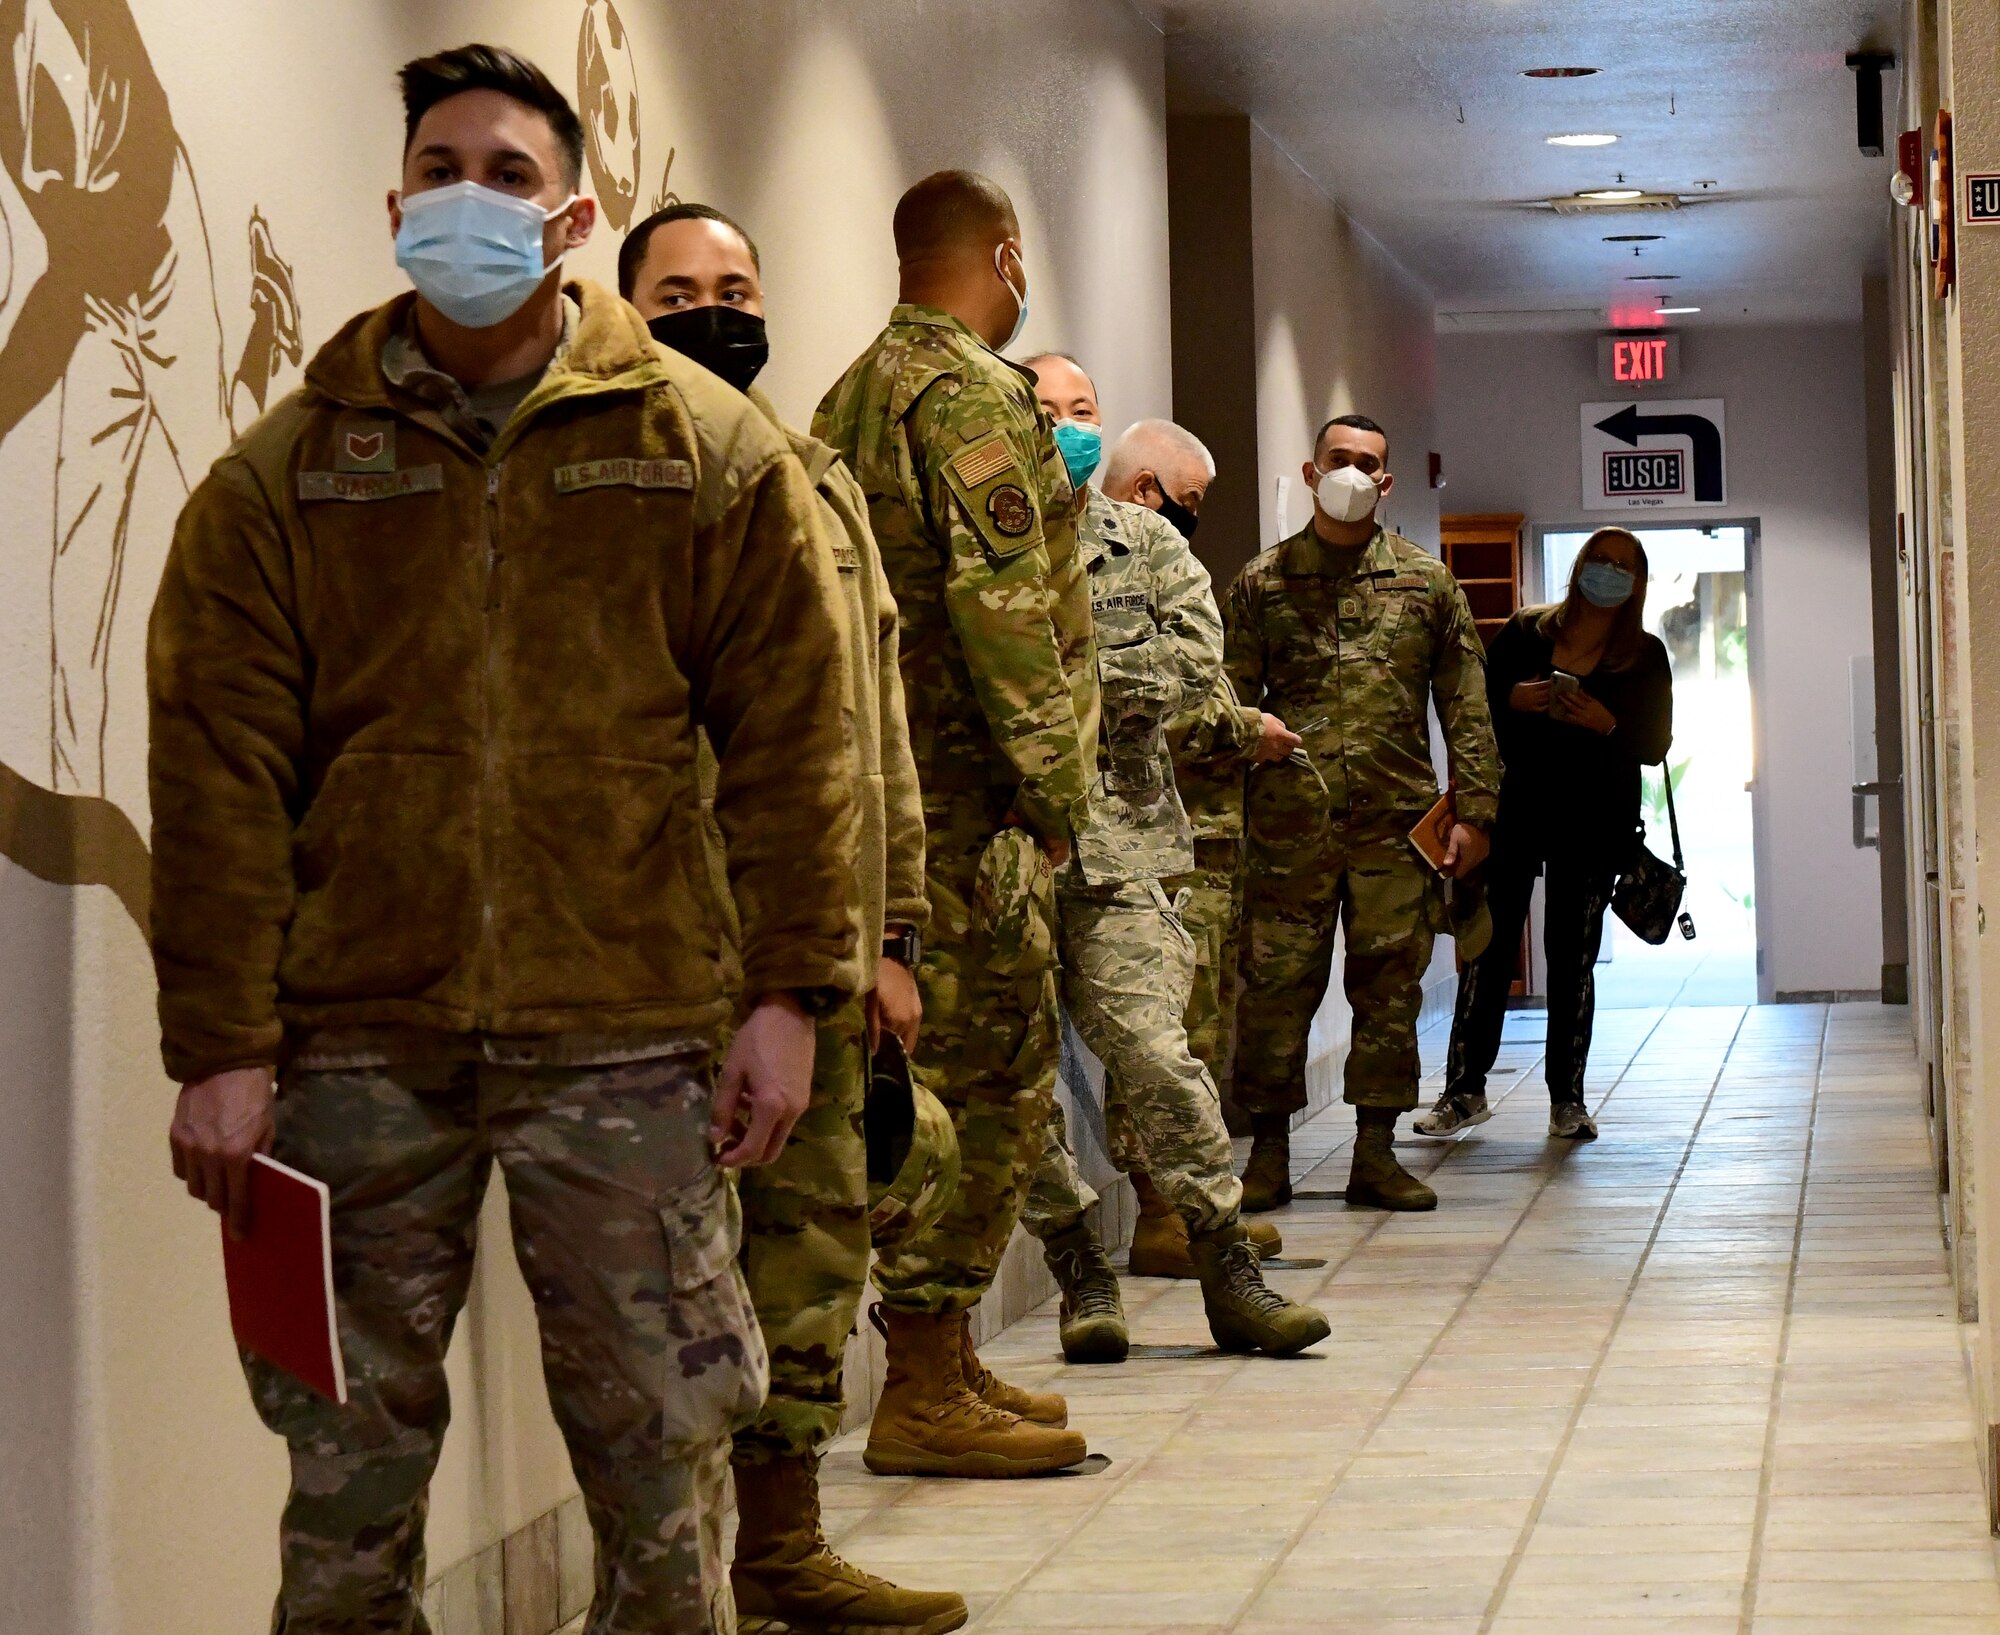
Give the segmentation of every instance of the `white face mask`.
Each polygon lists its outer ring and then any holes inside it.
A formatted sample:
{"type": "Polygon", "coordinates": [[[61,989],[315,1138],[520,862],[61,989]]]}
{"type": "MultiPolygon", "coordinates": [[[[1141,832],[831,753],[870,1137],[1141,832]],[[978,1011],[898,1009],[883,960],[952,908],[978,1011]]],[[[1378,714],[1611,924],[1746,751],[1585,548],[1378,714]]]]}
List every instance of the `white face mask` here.
{"type": "Polygon", "coordinates": [[[1343,466],[1327,472],[1318,478],[1314,491],[1321,509],[1335,521],[1348,524],[1361,522],[1371,515],[1380,504],[1381,492],[1378,480],[1353,466],[1343,466]]]}
{"type": "Polygon", "coordinates": [[[1004,353],[1015,345],[1026,325],[1029,311],[1029,295],[1024,264],[1022,268],[1022,282],[1018,289],[1006,269],[1008,247],[1004,243],[996,247],[994,261],[995,271],[1017,303],[1017,317],[1010,335],[996,350],[1004,353]]]}

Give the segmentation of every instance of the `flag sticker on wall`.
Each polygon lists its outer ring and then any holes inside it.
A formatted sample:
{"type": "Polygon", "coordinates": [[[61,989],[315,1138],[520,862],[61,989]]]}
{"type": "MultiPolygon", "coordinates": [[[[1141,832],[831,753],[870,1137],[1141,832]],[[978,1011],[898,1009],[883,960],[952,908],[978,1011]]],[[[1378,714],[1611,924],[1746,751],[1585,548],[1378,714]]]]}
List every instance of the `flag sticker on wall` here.
{"type": "Polygon", "coordinates": [[[2000,225],[2000,174],[1988,173],[1972,173],[1965,178],[1966,196],[1965,223],[1969,226],[2000,225]]]}
{"type": "Polygon", "coordinates": [[[1707,400],[1585,403],[1581,410],[1582,454],[1582,503],[1585,510],[1623,512],[1716,509],[1727,504],[1724,400],[1707,400]]]}

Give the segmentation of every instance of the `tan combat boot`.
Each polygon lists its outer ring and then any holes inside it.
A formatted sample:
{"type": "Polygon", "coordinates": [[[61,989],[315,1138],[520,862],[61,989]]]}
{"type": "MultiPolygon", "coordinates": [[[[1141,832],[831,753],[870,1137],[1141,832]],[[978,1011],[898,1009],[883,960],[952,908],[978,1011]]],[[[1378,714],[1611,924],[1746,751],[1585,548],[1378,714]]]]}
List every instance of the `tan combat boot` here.
{"type": "Polygon", "coordinates": [[[906,1590],[845,1562],[828,1547],[821,1527],[816,1455],[800,1455],[757,1463],[733,1461],[739,1527],[731,1578],[742,1635],[778,1629],[802,1635],[941,1635],[964,1626],[969,1615],[965,1601],[957,1593],[906,1590]]]}
{"type": "Polygon", "coordinates": [[[1349,1205],[1400,1211],[1434,1211],[1438,1201],[1435,1191],[1402,1168],[1392,1149],[1397,1113],[1390,1109],[1363,1107],[1357,1109],[1358,1126],[1346,1199],[1349,1205]]]}
{"type": "Polygon", "coordinates": [[[1331,1326],[1319,1310],[1290,1301],[1264,1283],[1257,1254],[1239,1222],[1194,1237],[1191,1247],[1202,1289],[1205,1312],[1217,1345],[1227,1352],[1260,1351],[1273,1356],[1291,1356],[1327,1337],[1331,1326]]]}
{"type": "Polygon", "coordinates": [[[1010,1384],[991,1372],[978,1356],[971,1340],[971,1314],[965,1312],[961,1317],[961,1374],[969,1390],[989,1406],[1034,1424],[1059,1428],[1067,1425],[1066,1398],[1055,1392],[1033,1392],[1010,1384]]]}
{"type": "MultiPolygon", "coordinates": [[[[1189,1247],[1189,1235],[1185,1221],[1143,1172],[1135,1171],[1130,1175],[1141,1208],[1128,1258],[1128,1272],[1134,1276],[1193,1279],[1196,1274],[1189,1247]]],[[[1252,1242],[1262,1259],[1273,1259],[1282,1253],[1283,1239],[1277,1228],[1264,1222],[1244,1222],[1252,1242]]]]}
{"type": "Polygon", "coordinates": [[[1061,1347],[1066,1361],[1072,1364],[1116,1364],[1127,1359],[1130,1343],[1117,1277],[1094,1230],[1085,1219],[1043,1244],[1045,1260],[1061,1291],[1059,1326],[1061,1347]]]}
{"type": "Polygon", "coordinates": [[[1088,1448],[1081,1434],[1032,1422],[989,1405],[970,1389],[961,1367],[966,1348],[964,1314],[893,1311],[877,1305],[871,1315],[887,1338],[887,1378],[864,1452],[864,1465],[876,1474],[1000,1478],[1036,1475],[1073,1466],[1088,1457],[1088,1448]]]}
{"type": "Polygon", "coordinates": [[[1253,1148],[1243,1176],[1242,1210],[1247,1213],[1268,1212],[1289,1203],[1292,1197],[1289,1163],[1289,1114],[1256,1114],[1252,1118],[1253,1148]]]}

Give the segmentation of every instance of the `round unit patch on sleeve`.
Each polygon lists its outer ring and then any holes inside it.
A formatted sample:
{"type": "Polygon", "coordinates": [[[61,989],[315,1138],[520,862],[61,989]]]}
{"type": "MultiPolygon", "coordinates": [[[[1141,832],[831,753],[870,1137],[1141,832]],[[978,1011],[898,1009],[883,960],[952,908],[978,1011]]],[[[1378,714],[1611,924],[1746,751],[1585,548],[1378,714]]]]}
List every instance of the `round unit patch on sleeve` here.
{"type": "Polygon", "coordinates": [[[986,508],[999,532],[1008,538],[1018,538],[1029,533],[1035,524],[1034,510],[1026,492],[1019,486],[1007,484],[995,489],[988,498],[986,508]]]}

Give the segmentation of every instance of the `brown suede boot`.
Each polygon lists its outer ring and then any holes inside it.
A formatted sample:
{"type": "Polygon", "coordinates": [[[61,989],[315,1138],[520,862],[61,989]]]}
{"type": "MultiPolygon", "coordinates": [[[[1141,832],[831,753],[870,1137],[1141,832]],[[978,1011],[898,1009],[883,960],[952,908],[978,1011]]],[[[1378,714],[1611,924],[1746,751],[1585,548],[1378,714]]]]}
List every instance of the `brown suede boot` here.
{"type": "Polygon", "coordinates": [[[964,1599],[956,1593],[906,1590],[845,1562],[828,1547],[821,1527],[816,1455],[802,1455],[755,1463],[733,1460],[739,1527],[731,1578],[742,1635],[777,1629],[803,1635],[941,1635],[965,1625],[969,1613],[964,1599]]]}
{"type": "Polygon", "coordinates": [[[1205,1313],[1218,1347],[1229,1352],[1261,1352],[1273,1356],[1291,1356],[1329,1336],[1330,1326],[1322,1312],[1287,1299],[1264,1282],[1258,1258],[1240,1222],[1198,1235],[1191,1246],[1201,1283],[1205,1313]]]}
{"type": "Polygon", "coordinates": [[[887,1338],[887,1378],[864,1452],[864,1465],[875,1474],[1002,1478],[1036,1475],[1073,1466],[1087,1457],[1087,1444],[1079,1433],[1029,1422],[987,1404],[969,1388],[962,1370],[964,1314],[893,1311],[878,1304],[870,1316],[887,1338]]]}
{"type": "MultiPolygon", "coordinates": [[[[1143,1172],[1135,1171],[1130,1175],[1141,1207],[1128,1258],[1128,1272],[1134,1276],[1193,1279],[1197,1274],[1190,1252],[1188,1227],[1183,1219],[1143,1172]]],[[[1276,1227],[1264,1222],[1244,1222],[1252,1243],[1263,1260],[1281,1255],[1284,1240],[1276,1227]]]]}
{"type": "Polygon", "coordinates": [[[1393,1109],[1357,1107],[1358,1126],[1346,1199],[1349,1205],[1396,1211],[1428,1211],[1437,1208],[1437,1193],[1402,1167],[1393,1153],[1393,1136],[1398,1115],[1393,1109]]]}
{"type": "Polygon", "coordinates": [[[1066,1399],[1055,1392],[1032,1392],[1003,1381],[983,1364],[972,1344],[970,1313],[960,1314],[961,1332],[961,1372],[968,1389],[988,1406],[1036,1425],[1060,1428],[1067,1425],[1066,1399]]]}
{"type": "Polygon", "coordinates": [[[1289,1203],[1293,1197],[1289,1168],[1289,1114],[1274,1114],[1256,1114],[1252,1116],[1253,1148],[1243,1176],[1242,1210],[1247,1213],[1268,1212],[1289,1203]]]}
{"type": "Polygon", "coordinates": [[[1065,1360],[1072,1364],[1115,1364],[1127,1359],[1130,1341],[1117,1277],[1089,1220],[1081,1218],[1072,1228],[1043,1242],[1044,1259],[1060,1290],[1059,1340],[1065,1360]]]}

